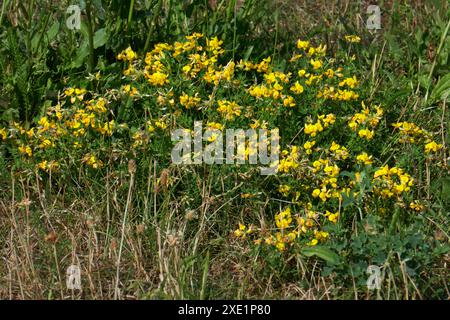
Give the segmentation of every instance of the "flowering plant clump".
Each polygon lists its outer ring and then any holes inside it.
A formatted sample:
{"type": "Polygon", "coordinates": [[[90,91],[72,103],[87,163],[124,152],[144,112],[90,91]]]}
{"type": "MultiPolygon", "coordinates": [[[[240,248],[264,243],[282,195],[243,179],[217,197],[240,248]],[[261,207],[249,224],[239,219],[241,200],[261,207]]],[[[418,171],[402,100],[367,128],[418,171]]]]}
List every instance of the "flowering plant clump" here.
{"type": "MultiPolygon", "coordinates": [[[[386,156],[374,142],[398,132],[400,136],[393,144],[420,143],[429,161],[438,161],[436,155],[443,147],[432,134],[409,122],[388,123],[383,106],[371,101],[364,101],[361,81],[349,65],[341,65],[340,59],[327,57],[326,45],[314,45],[312,41],[298,40],[296,50],[283,70],[276,67],[270,56],[258,61],[229,59],[221,40],[194,33],[180,42],[156,44],[152,50],[142,55],[128,48],[116,55],[123,68],[117,87],[104,89],[100,92],[91,89],[95,86],[65,88],[57,103],[47,108],[32,125],[16,123],[0,129],[1,147],[7,149],[15,160],[14,168],[25,174],[34,172],[39,175],[62,175],[85,170],[87,174],[106,175],[106,169],[115,170],[123,160],[148,156],[156,158],[165,166],[170,166],[170,133],[172,129],[185,128],[189,134],[194,121],[202,121],[206,128],[221,130],[228,128],[280,128],[282,145],[279,162],[272,164],[278,166],[278,174],[252,186],[252,192],[242,192],[240,200],[250,204],[263,194],[274,203],[273,210],[265,210],[265,217],[270,223],[257,226],[255,221],[235,221],[237,228],[229,234],[252,246],[264,246],[275,252],[282,252],[325,244],[333,237],[330,226],[349,223],[357,211],[372,212],[388,212],[400,207],[406,215],[424,210],[425,201],[415,198],[415,177],[398,163],[395,156],[386,156]]],[[[236,166],[236,171],[245,172],[256,181],[260,181],[256,171],[246,166],[236,166]]],[[[360,37],[352,36],[345,39],[353,43],[360,42],[360,37]]],[[[112,75],[104,74],[91,81],[99,81],[112,75]]]]}

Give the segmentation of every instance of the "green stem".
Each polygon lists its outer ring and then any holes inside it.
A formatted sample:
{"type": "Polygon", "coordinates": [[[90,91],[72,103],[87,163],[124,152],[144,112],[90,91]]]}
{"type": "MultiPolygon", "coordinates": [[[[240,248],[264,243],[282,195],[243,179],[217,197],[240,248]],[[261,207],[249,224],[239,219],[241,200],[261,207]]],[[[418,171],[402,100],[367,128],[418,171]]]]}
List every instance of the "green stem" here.
{"type": "Polygon", "coordinates": [[[275,31],[275,36],[273,54],[272,63],[274,63],[277,49],[278,38],[279,32],[279,5],[277,1],[277,8],[275,12],[275,24],[276,22],[275,31]]]}
{"type": "Polygon", "coordinates": [[[35,51],[33,54],[33,55],[38,53],[40,47],[42,43],[42,40],[47,29],[51,14],[52,13],[48,13],[46,17],[46,19],[44,23],[44,27],[43,28],[36,46],[35,51]]]}
{"type": "Polygon", "coordinates": [[[94,58],[95,60],[94,54],[93,33],[93,28],[91,12],[91,2],[92,1],[88,0],[86,4],[86,11],[87,21],[88,33],[89,49],[88,70],[90,74],[93,70],[94,66],[94,58]]]}
{"type": "Polygon", "coordinates": [[[7,1],[3,1],[2,4],[2,10],[0,16],[0,25],[2,25],[4,13],[5,13],[6,8],[9,4],[9,0],[5,0],[7,1]]]}
{"type": "Polygon", "coordinates": [[[428,97],[429,91],[431,84],[431,80],[436,64],[437,59],[439,58],[440,54],[442,48],[448,33],[450,25],[450,20],[449,20],[446,27],[444,32],[442,35],[439,46],[434,59],[428,78],[427,89],[425,97],[425,101],[426,101],[428,97]]]}
{"type": "Polygon", "coordinates": [[[149,31],[147,37],[144,48],[144,53],[147,52],[148,48],[149,48],[150,40],[152,36],[157,19],[159,15],[160,11],[162,7],[162,0],[158,0],[158,1],[155,13],[154,13],[149,31]]]}
{"type": "Polygon", "coordinates": [[[397,206],[395,206],[394,211],[394,213],[392,217],[391,223],[389,227],[389,233],[394,233],[399,217],[400,213],[400,208],[397,206]]]}
{"type": "Polygon", "coordinates": [[[234,1],[234,22],[233,39],[233,62],[235,59],[236,46],[237,30],[237,3],[238,2],[234,1]]]}
{"type": "Polygon", "coordinates": [[[29,4],[28,10],[26,11],[28,15],[27,28],[28,30],[26,39],[27,43],[27,48],[26,48],[28,52],[26,52],[30,55],[28,61],[31,61],[31,52],[32,30],[33,8],[34,10],[34,0],[31,0],[29,4]]]}
{"type": "Polygon", "coordinates": [[[127,29],[128,29],[132,19],[132,17],[134,6],[135,1],[133,0],[131,0],[130,3],[128,18],[127,25],[127,29]]]}
{"type": "Polygon", "coordinates": [[[169,0],[167,15],[166,28],[166,34],[169,34],[170,27],[171,21],[172,2],[172,0],[169,0]]]}

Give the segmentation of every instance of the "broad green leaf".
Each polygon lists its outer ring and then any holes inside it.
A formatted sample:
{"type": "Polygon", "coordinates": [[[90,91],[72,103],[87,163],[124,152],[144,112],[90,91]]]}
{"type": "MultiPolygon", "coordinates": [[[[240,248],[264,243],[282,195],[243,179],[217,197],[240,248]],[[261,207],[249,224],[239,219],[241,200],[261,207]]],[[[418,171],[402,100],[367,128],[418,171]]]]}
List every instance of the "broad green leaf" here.
{"type": "Polygon", "coordinates": [[[447,99],[450,94],[450,74],[447,74],[440,79],[433,90],[431,94],[431,100],[433,101],[437,101],[447,99]]]}
{"type": "Polygon", "coordinates": [[[97,30],[94,35],[93,44],[94,42],[94,48],[96,49],[105,45],[108,39],[108,34],[104,28],[97,30]]]}
{"type": "Polygon", "coordinates": [[[47,37],[48,41],[52,41],[56,36],[58,33],[60,28],[60,24],[59,21],[55,21],[48,31],[47,32],[47,37]]]}
{"type": "Polygon", "coordinates": [[[315,256],[316,256],[332,264],[338,264],[340,261],[340,257],[334,252],[328,248],[327,247],[319,246],[314,246],[312,247],[306,247],[301,250],[302,254],[308,257],[315,256]]]}
{"type": "Polygon", "coordinates": [[[76,58],[72,61],[71,68],[77,68],[81,66],[85,61],[87,57],[89,54],[88,42],[86,41],[85,40],[79,49],[78,49],[77,53],[76,58]]]}

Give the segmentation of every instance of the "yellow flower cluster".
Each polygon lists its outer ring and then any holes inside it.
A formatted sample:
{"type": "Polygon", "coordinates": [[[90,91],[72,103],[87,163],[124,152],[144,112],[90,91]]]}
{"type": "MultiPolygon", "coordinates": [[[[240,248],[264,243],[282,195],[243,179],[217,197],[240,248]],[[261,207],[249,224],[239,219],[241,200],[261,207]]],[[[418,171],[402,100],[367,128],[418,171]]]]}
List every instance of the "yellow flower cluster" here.
{"type": "Polygon", "coordinates": [[[335,90],[335,87],[331,86],[325,86],[322,90],[318,92],[317,96],[318,98],[322,98],[329,99],[337,101],[346,101],[357,100],[360,96],[355,92],[351,90],[343,89],[345,90],[339,89],[335,90]]]}
{"type": "MultiPolygon", "coordinates": [[[[303,214],[300,213],[293,215],[290,207],[286,208],[275,215],[276,233],[254,240],[254,244],[263,244],[275,247],[279,251],[283,252],[289,247],[294,245],[296,238],[297,240],[302,235],[304,235],[311,240],[305,243],[307,246],[314,246],[329,239],[329,233],[320,229],[320,225],[317,223],[317,219],[322,216],[332,223],[336,223],[339,217],[339,212],[333,213],[326,210],[325,213],[322,213],[311,210],[312,204],[308,203],[305,208],[303,214]]],[[[245,237],[245,226],[239,223],[239,227],[234,233],[240,237],[245,237]]]]}
{"type": "Polygon", "coordinates": [[[237,66],[238,68],[243,70],[246,71],[251,71],[253,70],[258,72],[259,73],[266,73],[270,71],[271,69],[271,57],[267,57],[260,62],[259,63],[255,63],[248,61],[240,60],[240,61],[237,66]]]}
{"type": "Polygon", "coordinates": [[[195,94],[195,96],[190,96],[183,92],[183,93],[180,97],[180,104],[186,108],[187,109],[189,109],[195,107],[200,103],[201,99],[202,98],[198,97],[198,93],[195,94]]]}
{"type": "Polygon", "coordinates": [[[414,201],[409,204],[409,206],[410,208],[417,212],[420,212],[425,210],[425,206],[422,204],[417,200],[414,201]]]}
{"type": "Polygon", "coordinates": [[[308,141],[304,143],[303,147],[305,151],[305,153],[309,155],[310,153],[311,155],[313,151],[312,147],[313,148],[316,143],[315,141],[308,141]]]}
{"type": "Polygon", "coordinates": [[[351,117],[350,121],[348,123],[349,128],[353,131],[357,131],[359,137],[364,138],[367,140],[371,140],[374,136],[375,132],[374,130],[378,125],[383,114],[383,111],[379,105],[374,107],[375,110],[370,110],[370,108],[365,106],[364,102],[362,102],[362,110],[351,117]]]}
{"type": "Polygon", "coordinates": [[[136,61],[138,57],[136,53],[130,48],[132,47],[128,47],[117,55],[117,60],[121,61],[125,61],[128,62],[128,68],[122,73],[127,76],[134,75],[136,72],[135,65],[135,61],[136,61]]]}
{"type": "Polygon", "coordinates": [[[311,136],[311,137],[315,137],[318,133],[322,132],[324,129],[331,125],[335,122],[336,118],[334,114],[329,114],[325,115],[319,115],[317,121],[318,122],[306,124],[304,129],[304,133],[311,136]]]}
{"type": "Polygon", "coordinates": [[[284,150],[280,153],[282,158],[279,162],[278,167],[278,171],[282,173],[289,173],[289,172],[298,168],[299,164],[298,159],[299,161],[299,149],[297,146],[293,146],[288,150],[284,150]]]}
{"type": "Polygon", "coordinates": [[[398,129],[400,133],[400,137],[399,142],[404,143],[424,143],[424,152],[427,153],[436,152],[442,149],[442,144],[439,144],[432,140],[430,133],[413,123],[404,121],[406,122],[399,122],[392,124],[394,128],[398,129]]]}
{"type": "Polygon", "coordinates": [[[222,114],[225,118],[227,120],[233,120],[237,115],[237,117],[241,115],[241,108],[236,102],[232,102],[225,100],[219,100],[218,102],[218,106],[217,111],[222,114]]]}
{"type": "Polygon", "coordinates": [[[348,35],[344,36],[344,38],[347,42],[354,43],[358,43],[362,40],[361,39],[359,36],[355,35],[348,35]]]}
{"type": "Polygon", "coordinates": [[[97,169],[103,166],[103,162],[97,158],[94,154],[88,153],[83,158],[82,162],[86,163],[89,166],[95,169],[97,169]]]}
{"type": "Polygon", "coordinates": [[[405,173],[403,169],[395,167],[390,168],[386,165],[377,170],[374,174],[373,182],[374,184],[374,191],[379,194],[383,197],[388,198],[396,196],[399,197],[404,193],[409,192],[414,183],[414,181],[409,174],[405,173]]]}
{"type": "Polygon", "coordinates": [[[6,140],[8,136],[8,134],[6,128],[0,128],[0,135],[2,138],[2,140],[6,140]]]}
{"type": "Polygon", "coordinates": [[[356,159],[357,159],[358,162],[363,164],[366,165],[371,165],[373,163],[372,156],[369,156],[366,152],[362,152],[362,153],[358,155],[356,159]]]}
{"type": "Polygon", "coordinates": [[[254,227],[252,226],[250,226],[248,227],[243,224],[239,223],[239,227],[234,232],[235,237],[240,238],[246,238],[247,235],[252,233],[254,231],[254,227]]]}
{"type": "Polygon", "coordinates": [[[357,82],[356,76],[354,76],[350,78],[346,78],[339,83],[339,87],[346,86],[353,89],[354,88],[358,85],[358,80],[357,82]]]}
{"type": "MultiPolygon", "coordinates": [[[[67,163],[68,159],[64,159],[68,152],[78,153],[84,147],[90,148],[92,142],[96,145],[95,141],[100,137],[107,137],[112,135],[116,126],[115,119],[108,120],[109,103],[106,98],[94,96],[84,88],[70,88],[64,89],[64,96],[68,99],[46,109],[45,114],[37,120],[35,125],[27,130],[20,124],[16,123],[11,127],[9,136],[1,134],[5,141],[8,137],[12,143],[16,144],[18,153],[29,159],[25,162],[39,170],[46,172],[54,172],[61,168],[61,163],[67,163]],[[86,95],[91,95],[92,99],[85,99],[86,95]]],[[[97,170],[104,165],[93,149],[89,152],[80,156],[77,161],[97,170]]]]}
{"type": "Polygon", "coordinates": [[[348,158],[349,153],[347,148],[338,144],[333,141],[331,147],[330,145],[329,151],[331,152],[331,156],[336,160],[344,160],[348,158]]]}
{"type": "Polygon", "coordinates": [[[321,158],[313,162],[313,171],[317,176],[320,182],[319,186],[312,191],[312,196],[315,198],[320,198],[322,202],[326,202],[330,198],[341,198],[341,192],[338,188],[337,179],[340,172],[340,169],[336,163],[332,163],[331,159],[321,159],[321,158]]]}

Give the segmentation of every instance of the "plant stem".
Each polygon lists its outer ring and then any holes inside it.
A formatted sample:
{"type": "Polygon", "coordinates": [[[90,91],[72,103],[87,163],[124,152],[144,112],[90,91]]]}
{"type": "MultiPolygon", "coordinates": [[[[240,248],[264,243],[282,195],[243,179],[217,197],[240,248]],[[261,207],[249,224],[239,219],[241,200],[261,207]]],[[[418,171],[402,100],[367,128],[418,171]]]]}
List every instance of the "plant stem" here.
{"type": "Polygon", "coordinates": [[[46,19],[44,23],[44,26],[41,33],[35,49],[36,50],[33,54],[32,52],[33,55],[38,53],[40,46],[41,46],[43,37],[46,32],[50,18],[51,15],[50,10],[46,17],[46,19]]]}
{"type": "Polygon", "coordinates": [[[434,58],[432,66],[430,70],[429,77],[428,75],[427,90],[425,96],[425,101],[429,100],[428,99],[429,90],[431,85],[431,82],[433,74],[436,64],[438,57],[439,59],[440,53],[448,33],[450,25],[450,20],[449,20],[445,29],[441,37],[440,43],[438,49],[434,58]]]}
{"type": "Polygon", "coordinates": [[[132,19],[133,10],[135,1],[133,0],[131,0],[130,3],[128,18],[127,25],[127,29],[128,29],[132,19]]]}
{"type": "Polygon", "coordinates": [[[93,71],[94,65],[94,58],[95,60],[94,54],[93,33],[93,26],[91,12],[91,2],[92,1],[88,0],[86,4],[87,25],[88,29],[88,35],[89,49],[88,70],[89,74],[93,71]]]}
{"type": "Polygon", "coordinates": [[[28,15],[27,27],[29,31],[30,32],[27,32],[26,40],[27,42],[27,52],[29,55],[29,63],[31,60],[31,54],[32,48],[31,50],[32,32],[32,23],[34,4],[34,0],[31,0],[29,4],[28,10],[26,11],[28,15]]]}
{"type": "Polygon", "coordinates": [[[274,63],[276,54],[278,41],[279,25],[279,4],[277,1],[276,7],[277,7],[275,11],[275,38],[274,43],[273,54],[272,63],[274,63]]]}
{"type": "Polygon", "coordinates": [[[236,47],[237,31],[237,3],[238,2],[234,1],[234,20],[233,37],[233,62],[235,58],[236,47]]]}
{"type": "Polygon", "coordinates": [[[171,21],[172,2],[172,0],[169,0],[168,8],[167,13],[166,30],[166,34],[169,34],[170,27],[171,21]]]}
{"type": "Polygon", "coordinates": [[[2,2],[2,9],[0,15],[0,25],[2,25],[4,13],[5,13],[6,8],[9,4],[9,0],[7,0],[2,2]]]}
{"type": "Polygon", "coordinates": [[[153,32],[158,17],[161,9],[162,7],[162,0],[158,0],[158,1],[155,13],[154,13],[149,31],[147,37],[144,48],[144,53],[147,52],[153,32]]]}

